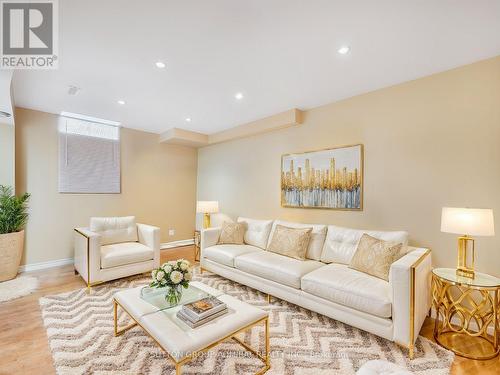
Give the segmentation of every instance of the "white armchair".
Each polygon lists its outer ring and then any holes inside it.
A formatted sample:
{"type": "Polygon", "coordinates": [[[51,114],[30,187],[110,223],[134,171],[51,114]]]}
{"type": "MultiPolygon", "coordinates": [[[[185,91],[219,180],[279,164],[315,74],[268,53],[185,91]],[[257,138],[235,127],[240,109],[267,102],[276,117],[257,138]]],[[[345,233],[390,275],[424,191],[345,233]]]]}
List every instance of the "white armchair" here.
{"type": "Polygon", "coordinates": [[[103,282],[150,271],[160,265],[160,229],[157,227],[136,223],[133,216],[126,217],[91,217],[89,228],[75,228],[74,241],[74,263],[75,271],[81,275],[89,287],[103,282]]]}

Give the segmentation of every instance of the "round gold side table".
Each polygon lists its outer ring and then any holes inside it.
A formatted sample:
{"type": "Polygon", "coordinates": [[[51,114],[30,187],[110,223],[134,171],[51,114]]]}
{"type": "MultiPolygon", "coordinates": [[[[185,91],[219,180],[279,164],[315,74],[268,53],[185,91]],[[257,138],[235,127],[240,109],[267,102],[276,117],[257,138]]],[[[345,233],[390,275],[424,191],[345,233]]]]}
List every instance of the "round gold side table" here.
{"type": "Polygon", "coordinates": [[[476,273],[474,279],[467,278],[456,275],[456,270],[448,268],[437,268],[432,271],[432,303],[436,313],[436,317],[434,329],[434,338],[442,346],[460,356],[472,359],[483,360],[493,358],[499,354],[500,308],[500,279],[483,273],[476,273]]]}

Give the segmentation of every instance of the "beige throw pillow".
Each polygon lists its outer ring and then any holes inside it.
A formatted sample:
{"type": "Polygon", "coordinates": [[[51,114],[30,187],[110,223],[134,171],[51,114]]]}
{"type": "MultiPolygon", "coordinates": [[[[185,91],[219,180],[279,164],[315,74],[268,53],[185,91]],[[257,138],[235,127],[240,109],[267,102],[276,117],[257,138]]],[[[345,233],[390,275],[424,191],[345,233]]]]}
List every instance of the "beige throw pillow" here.
{"type": "Polygon", "coordinates": [[[276,225],[271,241],[267,249],[269,251],[300,260],[305,260],[305,256],[307,251],[311,235],[312,228],[292,228],[280,225],[276,225]]]}
{"type": "Polygon", "coordinates": [[[245,232],[245,225],[242,223],[236,223],[224,222],[222,225],[221,232],[219,237],[218,244],[238,244],[240,245],[244,243],[243,241],[245,232]]]}
{"type": "Polygon", "coordinates": [[[357,249],[350,263],[349,267],[358,271],[363,272],[381,279],[388,281],[390,267],[392,263],[399,259],[403,255],[401,251],[403,244],[401,243],[390,242],[377,239],[365,233],[361,238],[358,244],[357,249]]]}

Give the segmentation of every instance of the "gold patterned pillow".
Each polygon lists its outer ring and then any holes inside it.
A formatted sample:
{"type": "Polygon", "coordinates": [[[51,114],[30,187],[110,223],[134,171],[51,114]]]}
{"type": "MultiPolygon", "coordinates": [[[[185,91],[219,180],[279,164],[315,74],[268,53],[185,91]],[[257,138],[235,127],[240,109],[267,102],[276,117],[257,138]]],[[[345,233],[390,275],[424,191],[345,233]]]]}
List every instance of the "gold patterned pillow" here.
{"type": "Polygon", "coordinates": [[[236,223],[224,222],[222,225],[221,232],[219,237],[218,244],[243,244],[244,235],[245,231],[245,225],[241,223],[236,223]]]}
{"type": "Polygon", "coordinates": [[[390,266],[403,255],[401,250],[404,244],[385,241],[372,237],[365,233],[361,238],[358,244],[357,249],[350,263],[349,267],[358,271],[363,272],[381,279],[388,281],[390,266]]]}
{"type": "Polygon", "coordinates": [[[312,228],[292,228],[280,225],[276,225],[271,241],[267,249],[269,251],[300,260],[305,260],[305,256],[307,251],[311,235],[312,228]]]}

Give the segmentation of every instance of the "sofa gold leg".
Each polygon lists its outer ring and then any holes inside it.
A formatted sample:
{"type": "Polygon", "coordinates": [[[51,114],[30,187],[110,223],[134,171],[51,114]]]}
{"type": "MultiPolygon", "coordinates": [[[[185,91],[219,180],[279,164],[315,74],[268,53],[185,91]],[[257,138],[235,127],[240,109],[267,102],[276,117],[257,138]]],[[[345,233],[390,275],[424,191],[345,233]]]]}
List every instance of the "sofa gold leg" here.
{"type": "Polygon", "coordinates": [[[268,293],[266,297],[267,299],[267,303],[270,304],[271,304],[271,300],[272,296],[269,294],[268,293]]]}
{"type": "Polygon", "coordinates": [[[100,282],[87,283],[87,294],[91,294],[92,290],[92,287],[97,286],[104,283],[103,281],[98,281],[100,282]]]}
{"type": "Polygon", "coordinates": [[[408,349],[409,349],[409,356],[410,360],[413,360],[414,358],[414,346],[415,345],[411,344],[408,349]]]}

